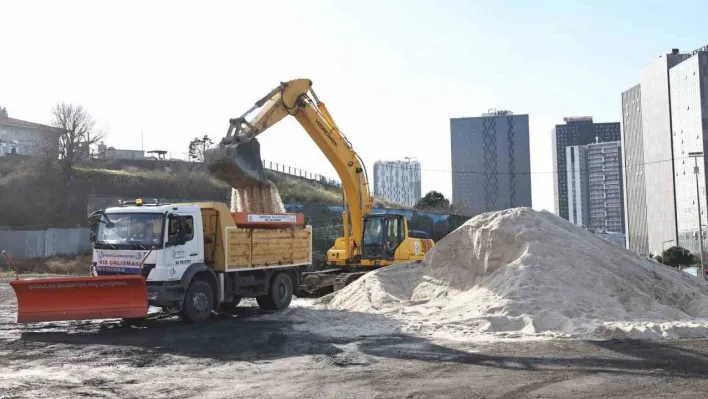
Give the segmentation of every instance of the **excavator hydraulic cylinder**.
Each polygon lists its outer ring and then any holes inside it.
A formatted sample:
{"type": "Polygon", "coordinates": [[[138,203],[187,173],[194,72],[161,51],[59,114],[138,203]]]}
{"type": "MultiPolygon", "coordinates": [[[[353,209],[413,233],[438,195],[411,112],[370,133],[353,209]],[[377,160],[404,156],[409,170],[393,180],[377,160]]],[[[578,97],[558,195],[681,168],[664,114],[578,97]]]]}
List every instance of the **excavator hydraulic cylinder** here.
{"type": "Polygon", "coordinates": [[[11,280],[10,284],[15,292],[18,306],[17,323],[56,321],[99,319],[122,318],[143,318],[147,317],[149,305],[144,277],[140,275],[125,275],[123,276],[113,276],[69,277],[43,279],[19,279],[11,280]]]}

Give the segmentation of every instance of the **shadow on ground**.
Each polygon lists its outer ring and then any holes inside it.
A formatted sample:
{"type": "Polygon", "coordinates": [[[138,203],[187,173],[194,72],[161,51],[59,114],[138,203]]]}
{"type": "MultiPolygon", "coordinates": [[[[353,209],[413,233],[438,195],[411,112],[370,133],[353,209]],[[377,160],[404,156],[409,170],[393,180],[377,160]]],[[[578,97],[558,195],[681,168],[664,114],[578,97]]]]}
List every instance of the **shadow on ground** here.
{"type": "MultiPolygon", "coordinates": [[[[509,370],[542,371],[561,369],[565,372],[631,374],[661,376],[708,377],[708,341],[647,342],[643,341],[577,341],[563,340],[515,343],[502,343],[474,348],[476,353],[440,345],[423,338],[401,335],[333,337],[316,333],[328,319],[337,324],[346,319],[356,324],[361,316],[371,321],[377,317],[339,311],[302,308],[291,309],[287,315],[264,315],[258,308],[242,307],[233,315],[221,315],[200,326],[189,325],[173,319],[153,321],[145,328],[120,327],[117,323],[80,324],[67,331],[24,331],[19,339],[0,345],[8,352],[2,363],[30,361],[42,356],[51,356],[53,351],[70,351],[81,354],[80,360],[64,361],[89,363],[109,358],[115,363],[126,363],[136,367],[173,363],[169,356],[182,356],[213,361],[233,361],[258,362],[310,355],[336,358],[347,351],[342,347],[353,343],[358,354],[363,354],[369,364],[384,359],[459,364],[509,370]],[[316,320],[321,324],[309,332],[304,320],[316,320]]],[[[333,364],[341,367],[363,364],[357,355],[333,364]]]]}

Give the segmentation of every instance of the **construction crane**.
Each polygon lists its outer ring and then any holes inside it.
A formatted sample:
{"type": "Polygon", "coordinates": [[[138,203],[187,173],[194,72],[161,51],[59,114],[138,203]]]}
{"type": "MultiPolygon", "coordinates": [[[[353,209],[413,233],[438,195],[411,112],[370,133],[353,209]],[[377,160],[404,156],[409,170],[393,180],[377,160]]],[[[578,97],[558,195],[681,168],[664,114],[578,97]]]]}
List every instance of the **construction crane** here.
{"type": "Polygon", "coordinates": [[[293,116],[319,148],[337,172],[342,183],[345,205],[342,215],[343,235],[335,240],[334,244],[327,252],[327,263],[331,269],[305,273],[297,295],[319,296],[344,287],[371,270],[399,263],[422,259],[434,244],[425,233],[409,230],[408,221],[404,215],[372,212],[373,198],[370,193],[367,173],[363,162],[339,128],[324,104],[317,96],[312,88],[312,81],[308,79],[295,79],[281,84],[272,90],[240,117],[232,119],[226,136],[222,138],[218,146],[205,151],[204,158],[210,172],[217,178],[236,188],[252,185],[272,184],[266,176],[260,154],[260,146],[256,137],[288,116],[293,116]],[[249,120],[248,116],[257,110],[257,114],[249,120]]]}

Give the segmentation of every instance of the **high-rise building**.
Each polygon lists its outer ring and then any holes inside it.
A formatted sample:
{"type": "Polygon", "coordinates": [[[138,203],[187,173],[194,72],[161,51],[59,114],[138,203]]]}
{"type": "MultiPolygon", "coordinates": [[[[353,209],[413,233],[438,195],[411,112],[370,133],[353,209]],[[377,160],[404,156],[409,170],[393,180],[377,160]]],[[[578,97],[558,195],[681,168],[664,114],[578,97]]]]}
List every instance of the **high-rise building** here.
{"type": "Polygon", "coordinates": [[[675,191],[674,183],[672,135],[671,101],[669,86],[669,70],[686,58],[688,54],[679,54],[678,49],[655,59],[642,69],[640,74],[644,172],[647,210],[647,239],[650,252],[656,253],[660,252],[665,243],[671,242],[675,245],[677,237],[676,222],[675,191]]]}
{"type": "Polygon", "coordinates": [[[586,146],[588,171],[589,217],[589,227],[594,230],[602,230],[611,232],[624,233],[622,174],[621,147],[620,141],[595,143],[586,146]]]}
{"type": "Polygon", "coordinates": [[[568,189],[568,203],[569,221],[578,226],[585,227],[589,225],[589,198],[587,172],[587,151],[585,146],[568,146],[566,149],[566,162],[568,189]]]}
{"type": "Polygon", "coordinates": [[[622,193],[621,149],[619,141],[608,142],[566,147],[566,164],[568,188],[568,219],[571,223],[597,231],[604,231],[624,233],[624,223],[622,193]]]}
{"type": "Polygon", "coordinates": [[[568,182],[566,147],[572,146],[587,145],[596,142],[603,142],[620,141],[620,122],[604,123],[594,123],[592,117],[566,117],[564,125],[556,125],[552,132],[554,185],[554,203],[557,215],[569,221],[568,182]]]}
{"type": "Polygon", "coordinates": [[[376,161],[374,164],[374,195],[379,198],[383,199],[390,202],[411,207],[415,205],[422,196],[421,177],[421,170],[419,161],[376,161]]]}
{"type": "MultiPolygon", "coordinates": [[[[670,53],[664,54],[653,60],[640,71],[640,83],[622,93],[623,135],[622,147],[625,170],[624,177],[627,248],[641,255],[660,253],[664,249],[679,242],[677,214],[683,212],[677,204],[688,195],[683,188],[677,187],[676,178],[684,172],[679,166],[683,166],[681,151],[688,151],[683,146],[686,140],[673,125],[678,111],[673,104],[675,96],[694,97],[694,101],[700,101],[698,81],[691,81],[685,73],[680,77],[685,61],[700,51],[696,50],[693,54],[681,53],[674,48],[670,53]],[[669,80],[673,70],[679,66],[678,75],[669,80]],[[681,85],[676,89],[672,88],[672,84],[681,85]]],[[[700,62],[700,55],[694,62],[700,62]]],[[[694,116],[692,123],[696,124],[694,116]]],[[[685,212],[683,218],[687,220],[685,212]]]]}
{"type": "Polygon", "coordinates": [[[708,221],[706,198],[706,160],[705,155],[694,159],[688,154],[708,151],[708,66],[708,47],[694,51],[692,56],[669,70],[669,85],[670,89],[673,153],[673,167],[675,186],[676,221],[678,245],[696,253],[700,251],[699,232],[699,220],[703,227],[704,250],[708,249],[708,244],[705,239],[708,221]],[[694,168],[698,164],[698,191],[696,187],[696,178],[694,168]],[[699,202],[701,208],[699,214],[698,207],[699,202]],[[697,193],[700,197],[697,202],[697,193]]]}
{"type": "Polygon", "coordinates": [[[517,116],[509,111],[491,110],[479,117],[450,118],[452,178],[452,201],[463,214],[472,216],[486,212],[518,207],[531,207],[530,153],[529,134],[529,118],[527,114],[517,116]]]}
{"type": "Polygon", "coordinates": [[[631,251],[644,256],[649,255],[647,216],[646,187],[644,172],[644,150],[642,126],[641,85],[637,85],[622,93],[622,135],[621,144],[625,169],[623,181],[626,240],[627,248],[631,251]]]}

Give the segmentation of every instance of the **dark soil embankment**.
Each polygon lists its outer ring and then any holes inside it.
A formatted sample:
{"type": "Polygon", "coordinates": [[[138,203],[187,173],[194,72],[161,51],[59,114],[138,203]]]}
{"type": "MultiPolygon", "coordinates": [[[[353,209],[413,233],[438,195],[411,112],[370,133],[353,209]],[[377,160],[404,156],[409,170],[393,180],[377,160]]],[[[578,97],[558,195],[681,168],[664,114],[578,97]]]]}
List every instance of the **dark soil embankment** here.
{"type": "MultiPolygon", "coordinates": [[[[180,167],[173,165],[167,170],[141,170],[131,166],[122,169],[76,168],[72,177],[66,178],[55,170],[49,169],[42,170],[27,163],[22,163],[9,168],[6,164],[0,171],[0,226],[38,226],[69,227],[85,224],[89,196],[120,196],[124,198],[172,198],[198,199],[230,202],[230,188],[212,177],[193,163],[185,163],[180,167]]],[[[268,176],[277,187],[284,203],[338,205],[342,203],[341,189],[325,184],[276,172],[268,171],[268,176]]],[[[378,206],[391,206],[391,204],[377,201],[378,206]]]]}

